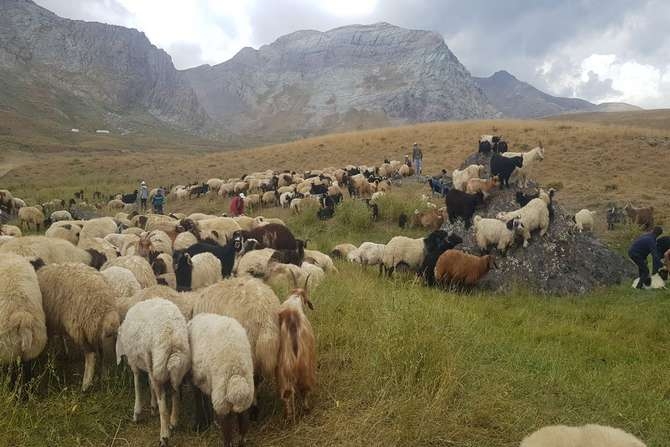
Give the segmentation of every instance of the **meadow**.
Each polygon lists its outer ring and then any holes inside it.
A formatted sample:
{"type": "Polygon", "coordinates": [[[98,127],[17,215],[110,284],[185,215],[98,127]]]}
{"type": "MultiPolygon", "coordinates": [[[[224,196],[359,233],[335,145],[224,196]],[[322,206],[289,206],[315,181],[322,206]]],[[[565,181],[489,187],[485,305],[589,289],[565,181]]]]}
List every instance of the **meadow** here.
{"type": "MultiPolygon", "coordinates": [[[[313,411],[292,424],[283,420],[281,404],[269,387],[261,389],[261,416],[251,427],[248,446],[399,446],[516,447],[525,435],[544,425],[598,423],[620,427],[643,439],[649,447],[666,447],[670,438],[670,305],[668,291],[640,293],[625,284],[579,296],[539,296],[523,288],[510,295],[494,295],[481,290],[461,295],[425,287],[409,275],[381,279],[375,269],[337,262],[340,273],[331,275],[312,294],[315,310],[309,313],[318,341],[318,384],[313,411]]],[[[514,151],[533,148],[541,139],[547,155],[534,174],[542,185],[559,188],[558,201],[568,209],[604,209],[611,202],[655,206],[658,222],[667,221],[670,201],[664,187],[670,148],[665,144],[669,130],[559,121],[491,121],[487,122],[437,123],[326,136],[254,149],[192,153],[183,148],[142,147],[126,152],[95,150],[88,153],[0,153],[12,165],[0,179],[0,185],[31,202],[71,196],[74,191],[130,192],[142,178],[152,185],[202,181],[212,177],[230,177],[255,170],[320,168],[348,164],[378,164],[383,158],[400,159],[415,140],[423,146],[427,173],[456,168],[475,147],[480,133],[503,133],[514,151]]],[[[158,417],[147,417],[139,424],[132,423],[132,382],[130,372],[110,359],[90,392],[80,393],[81,361],[65,358],[52,346],[41,360],[40,380],[27,390],[27,401],[19,401],[6,383],[0,387],[0,446],[148,446],[157,444],[158,417]]],[[[412,211],[425,187],[409,180],[380,205],[381,222],[370,223],[365,205],[347,200],[331,222],[319,222],[311,211],[295,216],[284,210],[259,210],[254,213],[282,217],[298,237],[310,238],[310,246],[327,252],[339,242],[386,241],[398,233],[418,237],[425,232],[417,229],[401,230],[394,224],[400,212],[412,211]]],[[[201,435],[191,430],[188,393],[185,408],[171,445],[217,446],[221,435],[213,428],[201,435]]],[[[227,210],[227,201],[204,198],[168,204],[168,211],[218,213],[227,210]]],[[[604,212],[595,231],[614,247],[624,248],[637,231],[625,226],[615,233],[604,231],[604,212]]]]}

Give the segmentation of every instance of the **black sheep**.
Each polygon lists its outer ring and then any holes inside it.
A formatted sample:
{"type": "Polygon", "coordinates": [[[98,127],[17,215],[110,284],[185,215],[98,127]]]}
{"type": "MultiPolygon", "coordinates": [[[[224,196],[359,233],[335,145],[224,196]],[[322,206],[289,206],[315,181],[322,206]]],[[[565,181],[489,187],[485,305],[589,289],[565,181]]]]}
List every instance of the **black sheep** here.
{"type": "Polygon", "coordinates": [[[131,194],[123,194],[121,199],[124,204],[132,204],[136,203],[138,191],[136,190],[131,194]]]}
{"type": "Polygon", "coordinates": [[[522,207],[526,205],[532,200],[539,197],[539,191],[538,193],[530,194],[525,194],[521,191],[517,191],[515,199],[518,204],[522,207]]]}
{"type": "Polygon", "coordinates": [[[327,194],[328,190],[328,186],[321,184],[313,184],[310,188],[310,194],[313,195],[322,195],[327,194]]]}
{"type": "Polygon", "coordinates": [[[190,290],[191,277],[192,273],[192,266],[186,259],[182,259],[187,254],[191,257],[201,253],[212,253],[221,263],[221,273],[224,278],[229,277],[232,273],[236,252],[242,249],[243,239],[240,232],[236,232],[226,245],[222,246],[212,239],[205,239],[200,241],[184,250],[174,252],[174,267],[178,290],[190,290]]]}
{"type": "Polygon", "coordinates": [[[483,194],[481,191],[475,194],[469,194],[456,189],[452,189],[444,196],[450,223],[454,223],[459,217],[464,220],[466,229],[470,227],[472,222],[472,218],[475,212],[476,208],[484,202],[483,194]]]}
{"type": "Polygon", "coordinates": [[[487,154],[487,155],[491,153],[492,147],[491,143],[489,141],[485,140],[486,141],[480,141],[479,144],[479,150],[478,148],[479,153],[487,154]]]}
{"type": "Polygon", "coordinates": [[[446,239],[440,239],[430,244],[430,249],[426,243],[427,250],[424,259],[423,263],[418,273],[418,276],[423,277],[427,285],[432,286],[435,284],[435,280],[434,271],[437,260],[444,251],[455,248],[455,247],[463,242],[462,238],[456,234],[454,233],[448,235],[446,239]]]}
{"type": "Polygon", "coordinates": [[[523,157],[505,157],[498,154],[494,154],[491,158],[490,165],[491,176],[497,176],[500,180],[500,186],[502,190],[505,186],[509,187],[509,179],[516,168],[521,168],[523,164],[523,157]]]}

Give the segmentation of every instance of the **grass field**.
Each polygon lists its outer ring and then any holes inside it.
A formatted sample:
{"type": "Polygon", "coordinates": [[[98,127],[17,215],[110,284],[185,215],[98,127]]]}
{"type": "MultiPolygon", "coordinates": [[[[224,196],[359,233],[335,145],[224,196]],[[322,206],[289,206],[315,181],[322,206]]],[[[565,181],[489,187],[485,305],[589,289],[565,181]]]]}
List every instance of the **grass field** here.
{"type": "MultiPolygon", "coordinates": [[[[670,302],[667,291],[639,293],[624,285],[577,297],[537,296],[525,289],[505,296],[477,292],[464,296],[423,287],[410,277],[381,280],[373,270],[338,262],[339,274],[330,275],[313,294],[316,311],[309,313],[318,340],[318,386],[313,411],[292,425],[283,422],[279,400],[266,388],[261,390],[262,417],[251,426],[249,446],[399,446],[516,447],[524,435],[544,425],[598,423],[618,426],[639,436],[650,447],[666,447],[670,438],[670,302]]],[[[117,153],[98,150],[86,155],[69,153],[26,155],[20,152],[0,153],[0,165],[12,163],[0,183],[30,201],[70,196],[76,190],[114,192],[131,190],[142,177],[152,185],[234,176],[254,170],[319,168],[350,163],[378,163],[385,157],[400,159],[414,140],[423,144],[427,172],[456,167],[474,148],[479,133],[501,132],[515,148],[531,148],[542,139],[548,155],[534,174],[541,184],[559,186],[559,202],[569,208],[602,209],[611,201],[653,205],[666,224],[670,205],[666,189],[667,146],[648,144],[666,138],[670,130],[612,127],[563,121],[492,121],[488,122],[440,123],[328,136],[250,150],[194,154],[175,150],[117,153]]],[[[80,393],[81,362],[63,360],[52,347],[42,361],[42,378],[26,402],[18,403],[6,385],[0,388],[0,446],[155,446],[159,432],[157,416],[136,425],[131,420],[133,396],[131,374],[123,367],[109,366],[89,394],[80,393]]],[[[310,212],[295,217],[282,210],[263,213],[283,217],[298,236],[310,239],[313,246],[326,252],[340,242],[385,241],[401,232],[393,222],[401,210],[412,210],[423,187],[409,182],[381,207],[382,223],[369,223],[363,205],[351,203],[330,222],[318,222],[310,212]]],[[[221,441],[216,429],[200,435],[189,430],[189,398],[172,446],[211,446],[221,441]]],[[[207,198],[168,204],[171,211],[222,212],[228,203],[207,198]]],[[[612,244],[623,247],[634,233],[624,230],[609,235],[612,244]]],[[[415,238],[421,230],[402,230],[415,238]]]]}

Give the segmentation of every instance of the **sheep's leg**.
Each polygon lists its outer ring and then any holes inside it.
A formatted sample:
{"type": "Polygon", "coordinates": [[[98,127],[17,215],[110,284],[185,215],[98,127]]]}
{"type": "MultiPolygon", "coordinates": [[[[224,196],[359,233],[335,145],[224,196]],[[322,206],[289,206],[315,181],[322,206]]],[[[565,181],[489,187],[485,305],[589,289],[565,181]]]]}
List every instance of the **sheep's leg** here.
{"type": "Polygon", "coordinates": [[[139,422],[142,411],[141,386],[140,375],[140,371],[136,368],[132,368],[134,379],[135,402],[134,405],[133,420],[135,423],[139,422]]]}
{"type": "Polygon", "coordinates": [[[91,351],[85,353],[85,365],[83,381],[82,388],[82,392],[86,392],[91,385],[95,370],[96,356],[95,352],[91,351]]]}
{"type": "Polygon", "coordinates": [[[294,401],[294,394],[292,390],[288,389],[282,393],[282,399],[284,403],[285,407],[285,417],[288,419],[293,419],[294,411],[293,405],[294,401]]]}
{"type": "Polygon", "coordinates": [[[219,417],[219,422],[222,430],[224,441],[224,447],[232,447],[232,446],[234,415],[229,413],[223,416],[219,417]]]}
{"type": "Polygon", "coordinates": [[[238,421],[238,428],[240,436],[240,440],[239,445],[240,447],[244,447],[246,440],[246,433],[248,432],[249,422],[249,418],[247,412],[239,413],[237,417],[238,421]]]}
{"type": "Polygon", "coordinates": [[[171,392],[171,406],[172,404],[170,419],[170,424],[169,429],[174,431],[178,423],[179,408],[180,402],[180,386],[178,386],[171,392]]]}
{"type": "Polygon", "coordinates": [[[165,386],[157,384],[150,375],[150,385],[157,397],[160,417],[160,447],[166,447],[168,444],[168,440],[170,435],[169,428],[168,412],[166,398],[165,386]]]}
{"type": "Polygon", "coordinates": [[[158,409],[157,397],[154,389],[153,386],[150,386],[150,391],[151,399],[150,406],[151,416],[155,416],[158,409]]]}

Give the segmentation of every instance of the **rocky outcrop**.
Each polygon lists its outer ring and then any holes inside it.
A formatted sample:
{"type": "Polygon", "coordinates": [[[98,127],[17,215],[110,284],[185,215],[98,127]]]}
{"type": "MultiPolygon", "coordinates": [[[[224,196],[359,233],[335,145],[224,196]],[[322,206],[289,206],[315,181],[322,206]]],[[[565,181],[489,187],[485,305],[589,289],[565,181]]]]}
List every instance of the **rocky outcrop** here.
{"type": "Polygon", "coordinates": [[[210,116],[231,132],[240,134],[261,132],[269,135],[287,133],[298,135],[402,123],[494,117],[495,112],[468,72],[449,49],[440,35],[432,32],[405,29],[383,23],[368,26],[358,25],[342,27],[325,32],[299,31],[282,37],[258,50],[245,48],[229,61],[215,66],[202,66],[182,72],[195,89],[201,103],[210,116]]]}
{"type": "MultiPolygon", "coordinates": [[[[147,114],[159,121],[184,129],[195,130],[206,124],[207,117],[191,87],[178,74],[169,55],[151,44],[144,34],[138,31],[117,26],[64,19],[28,0],[1,0],[0,5],[0,72],[7,83],[1,89],[10,91],[13,101],[42,102],[43,113],[62,114],[66,122],[69,117],[75,126],[77,116],[95,113],[116,115],[147,114]]],[[[20,104],[3,101],[8,108],[20,108],[20,104]]],[[[0,100],[7,100],[8,92],[4,91],[0,100]]]]}
{"type": "MultiPolygon", "coordinates": [[[[584,294],[596,288],[614,285],[630,280],[637,276],[635,267],[631,262],[619,254],[609,249],[590,232],[579,233],[573,230],[574,223],[560,205],[560,190],[554,199],[555,215],[545,236],[540,238],[537,231],[533,233],[529,246],[524,249],[519,241],[504,257],[497,257],[498,269],[492,270],[479,282],[478,287],[499,292],[513,291],[516,287],[527,288],[540,293],[561,295],[572,294],[584,294]]],[[[516,188],[494,192],[484,207],[478,210],[476,214],[486,217],[495,218],[496,214],[502,211],[508,212],[519,208],[515,201],[516,188]]],[[[466,231],[461,221],[455,224],[445,224],[447,229],[463,236],[464,242],[457,248],[475,254],[481,254],[474,240],[474,230],[466,231]]],[[[481,154],[473,154],[464,161],[463,167],[472,164],[489,165],[489,157],[481,154]]],[[[530,190],[535,190],[538,185],[534,185],[530,190]]]]}

